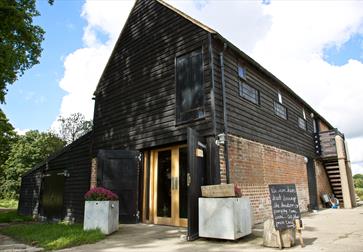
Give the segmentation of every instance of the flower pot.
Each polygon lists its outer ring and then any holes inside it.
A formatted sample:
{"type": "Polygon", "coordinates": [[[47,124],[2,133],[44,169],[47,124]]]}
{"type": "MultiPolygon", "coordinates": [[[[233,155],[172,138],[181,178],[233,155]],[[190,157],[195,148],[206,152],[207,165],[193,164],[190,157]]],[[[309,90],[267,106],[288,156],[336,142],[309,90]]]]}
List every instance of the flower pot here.
{"type": "Polygon", "coordinates": [[[84,224],[84,230],[96,229],[99,228],[103,234],[110,234],[118,230],[119,220],[119,201],[85,201],[84,224]]]}

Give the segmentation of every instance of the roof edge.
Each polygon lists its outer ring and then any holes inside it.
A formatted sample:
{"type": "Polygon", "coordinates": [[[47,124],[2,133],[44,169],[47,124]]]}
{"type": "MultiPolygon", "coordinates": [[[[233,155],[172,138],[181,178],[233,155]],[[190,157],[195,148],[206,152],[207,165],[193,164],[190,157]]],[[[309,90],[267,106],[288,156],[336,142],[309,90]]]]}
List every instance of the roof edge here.
{"type": "Polygon", "coordinates": [[[31,169],[23,174],[21,177],[23,177],[34,171],[38,169],[47,163],[51,161],[60,156],[68,150],[72,148],[76,145],[83,141],[87,138],[89,137],[90,138],[93,132],[93,130],[92,130],[87,133],[74,141],[71,143],[65,146],[60,150],[52,154],[47,158],[43,161],[37,164],[31,169]]]}
{"type": "Polygon", "coordinates": [[[210,33],[214,33],[213,34],[217,33],[216,31],[204,24],[188,15],[182,11],[174,7],[166,2],[167,1],[161,0],[157,0],[155,1],[161,4],[175,12],[180,15],[186,19],[190,21],[201,28],[210,33]]]}

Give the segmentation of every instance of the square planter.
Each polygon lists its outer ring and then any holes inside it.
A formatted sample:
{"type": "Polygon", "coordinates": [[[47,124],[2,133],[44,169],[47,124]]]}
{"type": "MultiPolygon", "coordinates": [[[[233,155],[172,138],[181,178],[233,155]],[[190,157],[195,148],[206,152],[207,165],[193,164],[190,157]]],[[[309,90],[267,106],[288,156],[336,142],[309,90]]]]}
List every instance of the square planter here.
{"type": "Polygon", "coordinates": [[[84,230],[96,229],[99,228],[103,234],[110,234],[118,230],[119,220],[119,201],[85,201],[84,225],[84,230]]]}
{"type": "Polygon", "coordinates": [[[201,237],[223,239],[234,240],[252,233],[252,213],[250,204],[250,200],[246,197],[242,197],[240,198],[199,198],[199,236],[201,237]]]}

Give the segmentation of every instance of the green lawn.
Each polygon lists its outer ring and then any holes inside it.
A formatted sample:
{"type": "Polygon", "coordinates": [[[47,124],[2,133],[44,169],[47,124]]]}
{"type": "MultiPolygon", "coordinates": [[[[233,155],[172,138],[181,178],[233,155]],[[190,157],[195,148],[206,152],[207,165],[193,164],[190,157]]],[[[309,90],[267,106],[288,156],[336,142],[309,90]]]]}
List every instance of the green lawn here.
{"type": "Polygon", "coordinates": [[[15,225],[3,228],[0,229],[0,233],[7,235],[17,240],[36,246],[41,247],[47,250],[52,250],[65,248],[85,244],[94,243],[104,238],[106,236],[98,230],[83,231],[83,227],[79,224],[70,225],[62,224],[38,223],[36,224],[25,224],[15,225]]]}
{"type": "Polygon", "coordinates": [[[29,216],[18,215],[16,211],[16,210],[7,210],[3,212],[0,212],[0,223],[18,222],[29,221],[30,221],[33,219],[29,216]]]}
{"type": "Polygon", "coordinates": [[[0,199],[0,208],[5,208],[16,209],[18,206],[18,202],[17,200],[9,199],[0,199]]]}

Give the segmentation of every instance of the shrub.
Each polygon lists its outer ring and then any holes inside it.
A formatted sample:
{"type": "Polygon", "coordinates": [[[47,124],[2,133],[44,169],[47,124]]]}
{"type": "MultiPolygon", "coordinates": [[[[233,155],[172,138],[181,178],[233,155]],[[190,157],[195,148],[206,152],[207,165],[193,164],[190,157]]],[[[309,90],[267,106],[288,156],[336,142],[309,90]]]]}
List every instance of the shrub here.
{"type": "Polygon", "coordinates": [[[85,195],[85,200],[90,201],[113,201],[118,200],[118,196],[116,194],[109,190],[102,187],[97,187],[90,189],[85,195]]]}
{"type": "Polygon", "coordinates": [[[362,202],[363,200],[363,188],[355,188],[356,193],[360,199],[362,202]]]}

